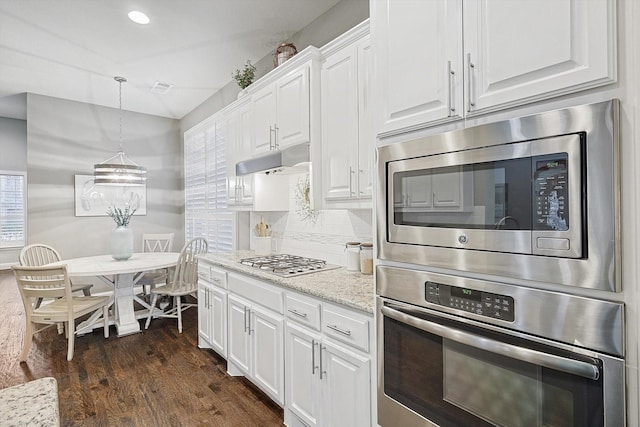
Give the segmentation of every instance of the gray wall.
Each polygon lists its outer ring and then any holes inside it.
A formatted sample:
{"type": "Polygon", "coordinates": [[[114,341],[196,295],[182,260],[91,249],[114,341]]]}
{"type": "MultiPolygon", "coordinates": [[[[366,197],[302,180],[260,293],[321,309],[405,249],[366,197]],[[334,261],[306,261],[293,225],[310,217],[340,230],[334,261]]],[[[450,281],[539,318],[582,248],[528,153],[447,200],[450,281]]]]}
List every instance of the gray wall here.
{"type": "MultiPolygon", "coordinates": [[[[27,172],[27,128],[26,121],[22,120],[0,117],[0,170],[7,171],[27,172]]],[[[9,264],[17,262],[20,249],[0,249],[0,267],[9,264]]]]}
{"type": "MultiPolygon", "coordinates": [[[[28,93],[27,105],[28,225],[28,243],[43,243],[55,246],[64,258],[105,254],[109,253],[109,236],[116,223],[109,217],[75,217],[74,196],[74,174],[92,174],[92,166],[116,154],[119,144],[119,110],[115,109],[28,93]]],[[[141,251],[141,235],[145,232],[157,233],[176,232],[174,248],[177,252],[184,242],[183,159],[178,120],[131,112],[122,111],[123,147],[127,157],[147,168],[147,216],[133,216],[130,225],[135,233],[134,250],[141,251]]]]}
{"type": "MultiPolygon", "coordinates": [[[[320,47],[332,40],[363,21],[369,18],[369,0],[343,0],[286,41],[293,42],[299,52],[309,46],[320,47]]],[[[229,83],[180,120],[181,134],[236,100],[240,89],[236,82],[230,78],[229,83]]],[[[249,57],[257,67],[256,76],[258,79],[273,69],[273,52],[257,61],[249,57]]],[[[228,64],[230,77],[232,71],[244,64],[228,64]]]]}

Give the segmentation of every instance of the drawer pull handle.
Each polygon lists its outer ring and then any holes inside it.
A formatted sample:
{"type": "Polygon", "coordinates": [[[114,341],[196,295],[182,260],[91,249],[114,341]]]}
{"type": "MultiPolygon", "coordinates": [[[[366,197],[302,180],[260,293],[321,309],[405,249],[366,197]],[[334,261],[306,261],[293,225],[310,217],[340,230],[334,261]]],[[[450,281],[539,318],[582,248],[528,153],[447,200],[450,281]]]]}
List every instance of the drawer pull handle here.
{"type": "Polygon", "coordinates": [[[221,283],[221,279],[219,278],[212,278],[211,280],[216,283],[221,283]]]}
{"type": "Polygon", "coordinates": [[[351,336],[351,331],[349,330],[345,330],[340,328],[336,325],[331,325],[327,324],[327,327],[335,331],[347,336],[351,336]]]}
{"type": "Polygon", "coordinates": [[[294,309],[290,309],[287,311],[293,314],[302,318],[307,318],[307,313],[302,313],[297,311],[297,310],[294,309]]]}

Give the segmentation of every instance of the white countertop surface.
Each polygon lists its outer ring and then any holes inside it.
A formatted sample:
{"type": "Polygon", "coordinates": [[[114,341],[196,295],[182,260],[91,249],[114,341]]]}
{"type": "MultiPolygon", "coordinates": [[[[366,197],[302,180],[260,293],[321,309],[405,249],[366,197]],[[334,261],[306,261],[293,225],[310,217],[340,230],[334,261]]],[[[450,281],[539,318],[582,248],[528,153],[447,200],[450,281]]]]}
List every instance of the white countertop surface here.
{"type": "Polygon", "coordinates": [[[200,259],[210,264],[241,273],[264,280],[304,293],[353,308],[368,313],[373,313],[375,295],[372,275],[364,275],[358,272],[352,272],[344,268],[328,270],[287,278],[280,277],[240,263],[241,259],[257,256],[252,252],[248,251],[235,251],[233,252],[201,255],[200,259]]]}
{"type": "Polygon", "coordinates": [[[0,390],[0,426],[26,426],[52,427],[60,425],[59,416],[57,383],[55,379],[50,377],[35,380],[22,384],[0,390]]]}

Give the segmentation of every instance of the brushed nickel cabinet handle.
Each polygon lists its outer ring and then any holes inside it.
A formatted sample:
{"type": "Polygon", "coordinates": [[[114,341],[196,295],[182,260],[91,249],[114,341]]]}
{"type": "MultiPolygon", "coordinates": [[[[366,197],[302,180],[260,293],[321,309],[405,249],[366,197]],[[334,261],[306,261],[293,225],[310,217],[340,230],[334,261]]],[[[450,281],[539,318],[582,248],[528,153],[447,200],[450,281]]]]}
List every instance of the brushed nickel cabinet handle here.
{"type": "Polygon", "coordinates": [[[471,112],[472,108],[475,107],[475,103],[473,100],[474,91],[473,88],[473,78],[472,74],[475,69],[475,64],[471,60],[471,54],[467,52],[467,71],[468,71],[467,75],[468,99],[468,105],[467,112],[471,112]]]}
{"type": "Polygon", "coordinates": [[[351,336],[351,332],[352,331],[339,328],[337,325],[331,325],[327,324],[327,327],[337,332],[347,336],[351,336]]]}
{"type": "Polygon", "coordinates": [[[448,69],[447,74],[448,72],[448,111],[449,109],[448,116],[451,117],[455,112],[455,107],[453,97],[453,85],[455,73],[452,69],[451,61],[448,61],[448,69]]]}
{"type": "Polygon", "coordinates": [[[289,312],[293,314],[302,318],[307,318],[307,313],[303,313],[296,311],[298,310],[292,309],[288,309],[288,313],[289,312]]]}

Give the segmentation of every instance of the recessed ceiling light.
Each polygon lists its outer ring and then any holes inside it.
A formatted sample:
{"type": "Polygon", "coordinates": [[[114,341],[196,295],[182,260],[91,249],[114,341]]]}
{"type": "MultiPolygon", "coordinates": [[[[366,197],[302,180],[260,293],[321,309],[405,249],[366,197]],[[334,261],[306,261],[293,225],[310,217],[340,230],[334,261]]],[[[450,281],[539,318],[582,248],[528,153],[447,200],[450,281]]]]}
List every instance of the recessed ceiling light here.
{"type": "Polygon", "coordinates": [[[144,25],[149,23],[150,21],[149,17],[144,13],[139,11],[132,11],[128,13],[129,20],[130,19],[136,23],[144,25]]]}

